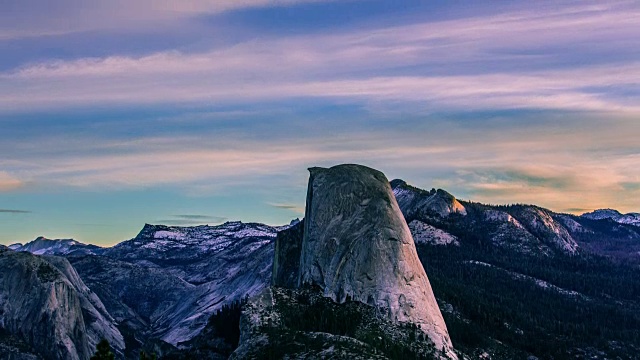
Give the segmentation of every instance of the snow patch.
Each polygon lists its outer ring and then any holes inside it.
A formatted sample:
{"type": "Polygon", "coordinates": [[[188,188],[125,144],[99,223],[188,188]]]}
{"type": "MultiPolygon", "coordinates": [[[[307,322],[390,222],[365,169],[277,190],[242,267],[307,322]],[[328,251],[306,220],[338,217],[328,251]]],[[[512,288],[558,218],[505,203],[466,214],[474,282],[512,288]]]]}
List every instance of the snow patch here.
{"type": "Polygon", "coordinates": [[[636,226],[640,226],[640,213],[633,213],[623,214],[616,210],[612,209],[599,209],[592,212],[581,215],[581,217],[596,220],[611,219],[619,223],[632,225],[636,226]]]}
{"type": "Polygon", "coordinates": [[[485,220],[489,221],[498,222],[502,222],[509,223],[519,228],[524,229],[524,228],[520,222],[514,218],[509,214],[505,212],[496,210],[485,210],[484,214],[485,220]]]}
{"type": "Polygon", "coordinates": [[[458,238],[442,230],[420,221],[414,220],[408,224],[411,233],[414,239],[415,243],[420,244],[443,245],[447,245],[452,244],[456,246],[460,246],[458,238]]]}
{"type": "Polygon", "coordinates": [[[569,216],[565,215],[559,215],[558,217],[565,227],[569,230],[574,233],[590,233],[593,232],[589,230],[584,228],[581,224],[574,220],[569,216]]]}
{"type": "Polygon", "coordinates": [[[156,231],[154,235],[155,240],[156,239],[164,239],[168,238],[169,239],[180,240],[184,240],[185,236],[181,233],[172,231],[156,231]]]}

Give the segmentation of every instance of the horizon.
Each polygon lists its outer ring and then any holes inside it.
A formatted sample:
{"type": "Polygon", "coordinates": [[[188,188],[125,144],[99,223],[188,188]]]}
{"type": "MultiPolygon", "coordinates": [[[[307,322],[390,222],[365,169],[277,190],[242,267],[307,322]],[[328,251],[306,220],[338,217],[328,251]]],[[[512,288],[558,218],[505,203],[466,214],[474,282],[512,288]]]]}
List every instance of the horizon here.
{"type": "Polygon", "coordinates": [[[125,2],[97,0],[89,8],[79,0],[64,0],[53,5],[44,0],[0,4],[0,146],[0,244],[24,243],[41,236],[72,239],[103,246],[133,238],[143,223],[187,226],[231,220],[281,225],[304,214],[308,167],[358,162],[423,189],[441,188],[461,199],[490,204],[533,204],[557,212],[577,214],[610,207],[623,213],[640,212],[640,85],[640,4],[632,2],[517,1],[505,4],[407,0],[402,6],[383,0],[187,1],[179,2],[139,0],[125,2]]]}
{"type": "MultiPolygon", "coordinates": [[[[187,219],[192,218],[189,224],[175,224],[153,223],[144,223],[133,236],[113,242],[109,242],[100,244],[96,244],[90,241],[69,237],[49,237],[44,235],[40,235],[25,241],[17,241],[9,243],[1,244],[6,246],[18,244],[25,245],[33,241],[40,239],[57,241],[58,240],[73,240],[84,244],[97,245],[103,247],[111,247],[125,241],[131,240],[137,236],[147,225],[154,226],[181,227],[187,227],[208,226],[213,227],[235,222],[248,223],[257,223],[274,227],[286,225],[296,220],[300,220],[304,219],[304,212],[302,216],[290,219],[289,222],[277,224],[268,224],[250,220],[245,220],[225,219],[215,223],[191,223],[202,217],[199,215],[179,215],[175,216],[187,219]]],[[[512,206],[516,205],[537,206],[536,204],[523,204],[519,203],[499,204],[482,203],[483,205],[494,206],[512,206]]],[[[457,201],[477,203],[471,199],[461,199],[453,194],[457,201]]],[[[612,208],[600,208],[593,211],[600,210],[610,210],[620,212],[612,208]]],[[[389,179],[390,183],[395,180],[405,181],[399,178],[389,179]]],[[[578,216],[587,214],[587,212],[579,214],[572,214],[578,216]]],[[[552,209],[545,209],[554,212],[556,212],[552,209]]],[[[435,190],[447,190],[439,188],[435,190]]],[[[426,189],[418,188],[427,191],[430,189],[426,189]]],[[[623,214],[624,216],[632,213],[623,214]]],[[[414,185],[406,183],[410,186],[414,185]]]]}

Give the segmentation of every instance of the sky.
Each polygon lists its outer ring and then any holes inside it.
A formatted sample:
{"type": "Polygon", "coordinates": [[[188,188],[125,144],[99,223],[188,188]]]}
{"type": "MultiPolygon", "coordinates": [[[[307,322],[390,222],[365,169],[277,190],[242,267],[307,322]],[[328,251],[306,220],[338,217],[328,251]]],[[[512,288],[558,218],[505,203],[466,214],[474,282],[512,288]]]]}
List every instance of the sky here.
{"type": "Polygon", "coordinates": [[[633,1],[527,1],[237,0],[57,0],[0,0],[0,243],[28,242],[38,236],[74,239],[106,246],[134,237],[145,223],[176,225],[216,224],[233,219],[279,225],[303,215],[309,167],[357,162],[383,171],[389,179],[400,178],[420,188],[443,188],[459,198],[492,204],[533,203],[556,211],[578,214],[598,208],[615,208],[623,212],[640,212],[640,3],[633,1]]]}

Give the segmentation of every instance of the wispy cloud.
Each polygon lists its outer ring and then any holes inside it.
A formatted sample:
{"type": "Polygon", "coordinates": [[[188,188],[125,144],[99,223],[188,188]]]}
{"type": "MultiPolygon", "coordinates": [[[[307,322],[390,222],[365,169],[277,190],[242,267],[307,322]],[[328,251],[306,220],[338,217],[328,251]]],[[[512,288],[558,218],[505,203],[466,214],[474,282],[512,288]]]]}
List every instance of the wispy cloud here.
{"type": "Polygon", "coordinates": [[[288,6],[302,3],[325,2],[330,0],[186,0],[177,2],[168,0],[93,0],[89,7],[81,0],[59,0],[53,5],[45,0],[27,0],[10,4],[3,4],[4,9],[0,14],[0,40],[45,36],[57,36],[66,34],[91,31],[136,30],[147,30],[151,27],[161,24],[165,26],[182,22],[191,18],[206,15],[212,15],[240,9],[266,7],[277,7],[288,6]]]}
{"type": "Polygon", "coordinates": [[[28,214],[32,212],[30,211],[24,210],[6,209],[0,209],[0,213],[18,214],[28,214]]]}
{"type": "MultiPolygon", "coordinates": [[[[639,184],[640,90],[640,8],[634,2],[536,2],[508,12],[439,21],[418,19],[415,23],[395,25],[388,22],[294,36],[256,34],[234,44],[199,43],[196,47],[146,53],[110,55],[26,63],[0,73],[0,121],[31,130],[14,137],[0,135],[0,191],[13,191],[28,183],[35,186],[111,190],[167,187],[195,195],[205,191],[223,192],[231,186],[265,187],[264,178],[282,194],[306,186],[306,167],[346,162],[367,164],[426,188],[441,186],[464,198],[495,203],[531,202],[559,210],[617,206],[621,211],[637,211],[639,184]],[[130,109],[157,105],[186,112],[204,108],[229,108],[225,122],[216,114],[161,115],[142,125],[135,116],[105,124],[88,116],[87,125],[77,125],[76,133],[59,130],[54,135],[31,125],[39,120],[19,115],[52,110],[67,113],[79,108],[92,109],[130,109]],[[324,114],[308,119],[301,109],[305,103],[318,103],[324,114]],[[329,113],[337,106],[359,109],[362,122],[349,114],[329,113]],[[289,112],[268,113],[266,104],[278,104],[289,112]],[[183,121],[180,131],[159,129],[183,121]]],[[[241,8],[286,5],[298,2],[240,1],[189,1],[178,4],[145,0],[122,6],[122,2],[99,1],[79,23],[14,26],[0,14],[0,34],[10,27],[15,34],[60,33],[117,27],[163,25],[241,8]]],[[[185,214],[156,216],[166,224],[185,225],[224,221],[221,217],[185,214]]],[[[278,209],[302,212],[302,205],[285,196],[262,199],[278,209]]],[[[68,0],[52,11],[76,11],[76,0],[68,0]]]]}
{"type": "Polygon", "coordinates": [[[23,186],[24,185],[23,181],[20,180],[14,176],[9,174],[9,173],[2,171],[0,171],[0,192],[7,191],[9,191],[17,189],[23,186]]]}
{"type": "Polygon", "coordinates": [[[286,204],[274,203],[270,203],[269,205],[275,208],[287,210],[290,210],[299,214],[300,214],[304,215],[305,209],[303,208],[305,207],[298,204],[286,204]]]}
{"type": "MultiPolygon", "coordinates": [[[[418,121],[407,125],[411,132],[385,128],[382,132],[344,126],[341,130],[342,135],[332,138],[315,128],[301,129],[301,139],[260,138],[239,140],[235,137],[225,140],[226,133],[159,138],[119,143],[117,152],[82,152],[88,146],[84,142],[70,143],[55,152],[38,146],[33,149],[21,149],[30,156],[20,162],[31,164],[30,168],[22,168],[23,180],[44,186],[68,186],[85,189],[126,189],[146,187],[174,186],[196,196],[204,192],[224,193],[232,186],[258,189],[265,186],[267,177],[270,188],[278,188],[270,200],[270,206],[303,213],[303,201],[279,200],[277,194],[287,193],[287,189],[306,186],[306,168],[313,165],[328,166],[346,162],[365,164],[383,170],[390,178],[399,177],[425,188],[442,187],[463,198],[492,203],[533,203],[559,210],[575,207],[592,208],[617,206],[622,211],[636,211],[638,187],[640,151],[637,146],[638,125],[634,120],[614,117],[603,120],[587,116],[564,117],[547,115],[547,121],[534,122],[536,114],[513,121],[499,120],[477,120],[473,123],[432,119],[425,123],[418,121]]],[[[195,214],[179,214],[158,222],[183,225],[222,222],[219,218],[195,214]]],[[[86,139],[96,147],[112,147],[95,139],[86,139]]]]}
{"type": "Polygon", "coordinates": [[[159,220],[155,221],[160,224],[169,225],[187,226],[192,225],[213,224],[221,223],[229,219],[225,217],[205,215],[195,214],[183,214],[181,215],[172,215],[167,219],[159,220]]]}
{"type": "Polygon", "coordinates": [[[136,57],[116,56],[45,62],[25,66],[0,74],[0,105],[7,111],[22,111],[26,109],[77,106],[93,104],[232,103],[312,97],[349,99],[353,101],[395,101],[424,103],[433,109],[449,109],[463,107],[470,109],[508,109],[527,108],[638,112],[638,84],[640,77],[639,49],[640,30],[636,25],[640,9],[627,3],[577,5],[508,13],[491,16],[361,30],[329,35],[319,34],[280,38],[262,38],[200,53],[169,51],[136,57]],[[591,59],[563,59],[555,48],[577,47],[571,51],[591,59]],[[408,67],[413,69],[410,75],[401,70],[408,67]]]}
{"type": "Polygon", "coordinates": [[[232,78],[225,81],[211,73],[194,80],[187,76],[183,78],[165,79],[166,85],[151,83],[159,81],[134,75],[121,82],[87,78],[78,80],[66,79],[54,81],[15,81],[11,75],[0,90],[0,102],[7,111],[25,109],[98,104],[143,104],[187,102],[214,103],[240,103],[248,101],[271,100],[305,97],[328,98],[344,98],[361,101],[390,101],[415,102],[427,104],[434,110],[452,110],[465,106],[468,110],[479,109],[556,109],[561,110],[639,112],[640,108],[637,104],[638,94],[631,93],[623,97],[604,91],[608,87],[619,87],[621,91],[640,85],[640,63],[638,64],[586,67],[577,70],[557,71],[541,71],[517,74],[500,74],[457,76],[400,76],[342,80],[285,82],[270,79],[262,83],[235,82],[232,78]],[[61,89],[59,81],[66,83],[61,89]]]}
{"type": "Polygon", "coordinates": [[[220,217],[216,217],[208,215],[207,215],[185,214],[187,215],[173,215],[174,217],[187,220],[208,220],[223,221],[227,219],[220,217]]]}
{"type": "Polygon", "coordinates": [[[568,208],[559,211],[562,211],[575,214],[583,214],[587,212],[593,211],[595,209],[579,208],[568,208]]]}
{"type": "Polygon", "coordinates": [[[551,140],[544,146],[531,147],[531,143],[520,146],[510,145],[508,152],[498,153],[485,149],[479,153],[487,158],[483,160],[474,157],[459,163],[455,175],[437,181],[439,186],[455,189],[472,200],[489,203],[520,203],[537,204],[559,211],[578,213],[585,209],[590,210],[609,207],[616,207],[623,211],[635,211],[637,204],[635,200],[640,194],[640,190],[626,187],[625,183],[637,178],[640,174],[633,170],[629,171],[631,164],[640,161],[640,153],[630,154],[605,154],[605,152],[593,152],[586,149],[568,151],[551,140]],[[575,211],[576,207],[582,210],[575,211]]]}

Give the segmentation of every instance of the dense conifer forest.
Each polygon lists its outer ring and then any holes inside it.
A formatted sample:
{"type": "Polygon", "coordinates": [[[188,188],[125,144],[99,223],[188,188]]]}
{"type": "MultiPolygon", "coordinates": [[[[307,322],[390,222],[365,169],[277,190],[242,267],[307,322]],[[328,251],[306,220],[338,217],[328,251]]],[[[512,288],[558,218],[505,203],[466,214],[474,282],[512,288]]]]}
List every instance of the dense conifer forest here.
{"type": "MultiPolygon", "coordinates": [[[[462,243],[460,247],[418,245],[418,251],[435,293],[440,303],[455,348],[471,354],[481,349],[491,349],[498,355],[519,357],[531,354],[544,359],[563,359],[569,357],[588,357],[599,352],[607,358],[634,359],[640,351],[640,267],[614,259],[582,252],[572,255],[558,252],[549,256],[538,254],[526,254],[495,246],[490,239],[494,228],[477,220],[478,206],[465,203],[468,213],[466,217],[454,215],[446,219],[431,219],[432,223],[458,237],[462,243]]],[[[590,240],[607,239],[607,234],[588,233],[590,240]]],[[[502,208],[511,211],[518,211],[518,205],[502,208]]]]}

